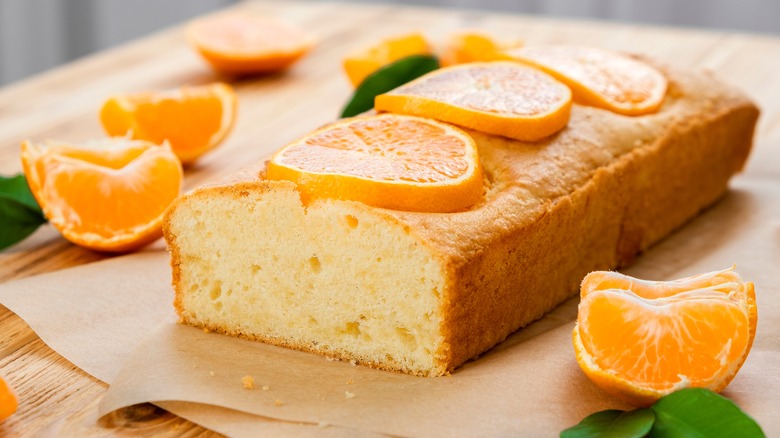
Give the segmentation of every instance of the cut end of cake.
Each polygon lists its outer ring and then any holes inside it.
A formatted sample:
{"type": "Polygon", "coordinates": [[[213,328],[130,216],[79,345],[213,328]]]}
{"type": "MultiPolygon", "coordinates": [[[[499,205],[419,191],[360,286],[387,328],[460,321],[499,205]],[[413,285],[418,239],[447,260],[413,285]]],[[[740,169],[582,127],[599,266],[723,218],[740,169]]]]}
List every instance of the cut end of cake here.
{"type": "Polygon", "coordinates": [[[292,183],[258,180],[241,184],[209,187],[194,191],[178,200],[166,216],[165,233],[172,255],[176,310],[185,323],[214,331],[358,362],[369,366],[427,376],[443,375],[447,370],[447,353],[442,332],[442,300],[445,286],[445,264],[407,228],[379,211],[354,202],[317,199],[304,205],[292,183]]]}

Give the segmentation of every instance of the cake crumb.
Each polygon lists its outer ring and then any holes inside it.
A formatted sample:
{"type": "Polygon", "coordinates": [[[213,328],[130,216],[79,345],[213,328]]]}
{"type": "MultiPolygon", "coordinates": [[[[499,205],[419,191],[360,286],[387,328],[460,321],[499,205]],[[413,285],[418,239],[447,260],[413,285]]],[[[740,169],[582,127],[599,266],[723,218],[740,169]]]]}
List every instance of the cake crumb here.
{"type": "Polygon", "coordinates": [[[357,362],[356,359],[352,359],[351,358],[350,363],[352,366],[357,366],[357,362]]]}
{"type": "Polygon", "coordinates": [[[263,385],[261,389],[264,391],[267,391],[271,388],[267,385],[263,385]]]}
{"type": "Polygon", "coordinates": [[[214,377],[215,376],[215,372],[213,371],[209,371],[209,375],[210,377],[214,377]]]}
{"type": "Polygon", "coordinates": [[[347,385],[352,384],[354,383],[352,379],[350,379],[346,381],[346,383],[347,385]]]}
{"type": "Polygon", "coordinates": [[[355,397],[355,393],[349,391],[345,391],[345,397],[348,399],[354,398],[355,397]]]}
{"type": "Polygon", "coordinates": [[[211,332],[209,328],[205,327],[202,328],[204,329],[202,329],[204,333],[209,333],[211,332]]]}
{"type": "Polygon", "coordinates": [[[333,357],[327,356],[325,356],[326,361],[332,362],[333,361],[338,361],[339,359],[333,357]]]}
{"type": "Polygon", "coordinates": [[[318,427],[323,428],[327,428],[330,424],[328,422],[324,421],[319,421],[317,424],[318,427]]]}
{"type": "Polygon", "coordinates": [[[254,389],[254,380],[252,376],[248,375],[247,375],[243,377],[241,381],[244,388],[251,390],[254,389]]]}
{"type": "Polygon", "coordinates": [[[279,399],[277,399],[274,401],[274,405],[276,406],[280,406],[284,405],[284,402],[279,399]]]}

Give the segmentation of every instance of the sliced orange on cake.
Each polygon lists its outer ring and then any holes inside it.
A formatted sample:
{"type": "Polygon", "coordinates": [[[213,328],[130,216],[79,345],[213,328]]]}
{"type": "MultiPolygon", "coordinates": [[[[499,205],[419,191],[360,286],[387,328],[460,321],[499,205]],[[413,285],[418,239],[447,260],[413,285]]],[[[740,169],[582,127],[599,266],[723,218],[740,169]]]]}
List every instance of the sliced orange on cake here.
{"type": "Polygon", "coordinates": [[[700,387],[719,392],[733,379],[748,355],[756,332],[757,315],[754,286],[731,269],[668,282],[644,281],[612,272],[593,272],[582,281],[578,320],[573,332],[573,341],[579,366],[600,388],[636,406],[648,406],[666,394],[685,387],[700,387]]]}
{"type": "Polygon", "coordinates": [[[160,145],[119,137],[78,145],[55,142],[36,144],[26,141],[22,144],[21,153],[22,165],[31,191],[51,224],[68,240],[78,245],[99,251],[122,252],[136,249],[160,237],[163,211],[179,194],[183,176],[181,164],[167,144],[160,145]]]}
{"type": "Polygon", "coordinates": [[[133,138],[159,144],[167,141],[173,150],[183,163],[188,164],[221,143],[230,131],[235,121],[237,104],[236,95],[230,85],[219,83],[201,86],[186,86],[175,90],[129,94],[113,96],[105,102],[100,112],[100,119],[105,130],[110,136],[120,136],[129,135],[133,138]]]}
{"type": "Polygon", "coordinates": [[[573,91],[575,102],[582,104],[606,109],[624,115],[635,116],[656,112],[663,103],[668,85],[667,79],[659,70],[640,60],[623,54],[593,47],[558,45],[542,45],[516,48],[503,52],[504,56],[543,70],[569,86],[573,91]]]}
{"type": "Polygon", "coordinates": [[[377,96],[375,100],[375,108],[379,111],[428,117],[479,131],[525,141],[536,141],[549,136],[563,128],[569,121],[572,98],[569,88],[544,72],[509,61],[463,64],[437,70],[384,94],[377,96]]]}
{"type": "Polygon", "coordinates": [[[372,206],[398,210],[428,212],[450,212],[467,209],[482,198],[482,175],[475,142],[468,134],[453,126],[428,119],[390,114],[345,119],[325,127],[283,148],[272,157],[267,166],[266,177],[272,180],[288,180],[296,183],[304,201],[316,197],[358,201],[372,206]]]}
{"type": "Polygon", "coordinates": [[[431,51],[426,39],[419,33],[413,33],[397,35],[384,39],[373,45],[354,51],[344,58],[343,67],[352,85],[356,87],[362,83],[364,79],[382,67],[406,57],[414,55],[430,55],[431,51]]]}
{"type": "Polygon", "coordinates": [[[296,26],[277,19],[249,12],[230,12],[204,18],[191,22],[187,27],[186,32],[188,40],[211,66],[218,72],[237,74],[266,73],[284,70],[305,55],[314,45],[314,39],[296,26]]]}

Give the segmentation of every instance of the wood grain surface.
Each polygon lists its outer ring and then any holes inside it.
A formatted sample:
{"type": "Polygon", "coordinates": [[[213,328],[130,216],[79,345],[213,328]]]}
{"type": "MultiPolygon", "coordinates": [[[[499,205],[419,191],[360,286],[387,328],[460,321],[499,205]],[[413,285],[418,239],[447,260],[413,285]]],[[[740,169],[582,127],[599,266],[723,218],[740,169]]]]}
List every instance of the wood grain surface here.
{"type": "MultiPolygon", "coordinates": [[[[240,4],[237,9],[251,9],[288,20],[312,32],[320,41],[315,50],[287,73],[236,80],[214,75],[186,44],[180,27],[95,55],[0,89],[0,175],[19,173],[19,144],[22,139],[43,140],[49,138],[76,142],[104,136],[97,115],[103,100],[111,94],[170,88],[186,84],[200,84],[219,80],[233,82],[240,97],[239,114],[235,130],[223,145],[186,170],[185,185],[191,187],[261,159],[288,142],[337,117],[352,91],[341,69],[341,58],[350,50],[395,33],[421,29],[435,41],[460,28],[483,28],[503,38],[520,39],[528,43],[572,43],[594,45],[646,54],[675,65],[706,68],[743,89],[757,101],[762,110],[755,152],[748,166],[752,174],[764,174],[780,182],[780,165],[760,158],[780,152],[780,39],[764,36],[577,21],[561,21],[489,12],[316,2],[258,1],[240,4]]],[[[0,372],[21,397],[18,412],[0,425],[0,436],[24,436],[43,433],[58,436],[152,435],[159,436],[210,436],[214,433],[148,404],[126,409],[98,422],[95,408],[108,386],[83,372],[46,346],[20,318],[0,305],[0,372]]],[[[97,261],[106,256],[68,244],[50,227],[44,226],[30,238],[0,254],[0,282],[97,261]]]]}

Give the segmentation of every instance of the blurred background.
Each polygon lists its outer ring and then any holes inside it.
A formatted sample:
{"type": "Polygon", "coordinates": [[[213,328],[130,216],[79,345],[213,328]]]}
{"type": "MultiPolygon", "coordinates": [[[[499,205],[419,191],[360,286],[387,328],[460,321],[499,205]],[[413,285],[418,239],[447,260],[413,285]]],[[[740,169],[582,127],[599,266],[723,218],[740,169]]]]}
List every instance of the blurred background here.
{"type": "MultiPolygon", "coordinates": [[[[0,85],[11,83],[60,64],[190,19],[198,15],[234,4],[239,0],[0,0],[0,85]]],[[[483,9],[568,18],[588,18],[629,22],[765,33],[780,35],[780,1],[774,0],[486,0],[395,0],[396,3],[472,9],[483,9]]],[[[388,0],[363,0],[362,3],[388,2],[388,0]]]]}

